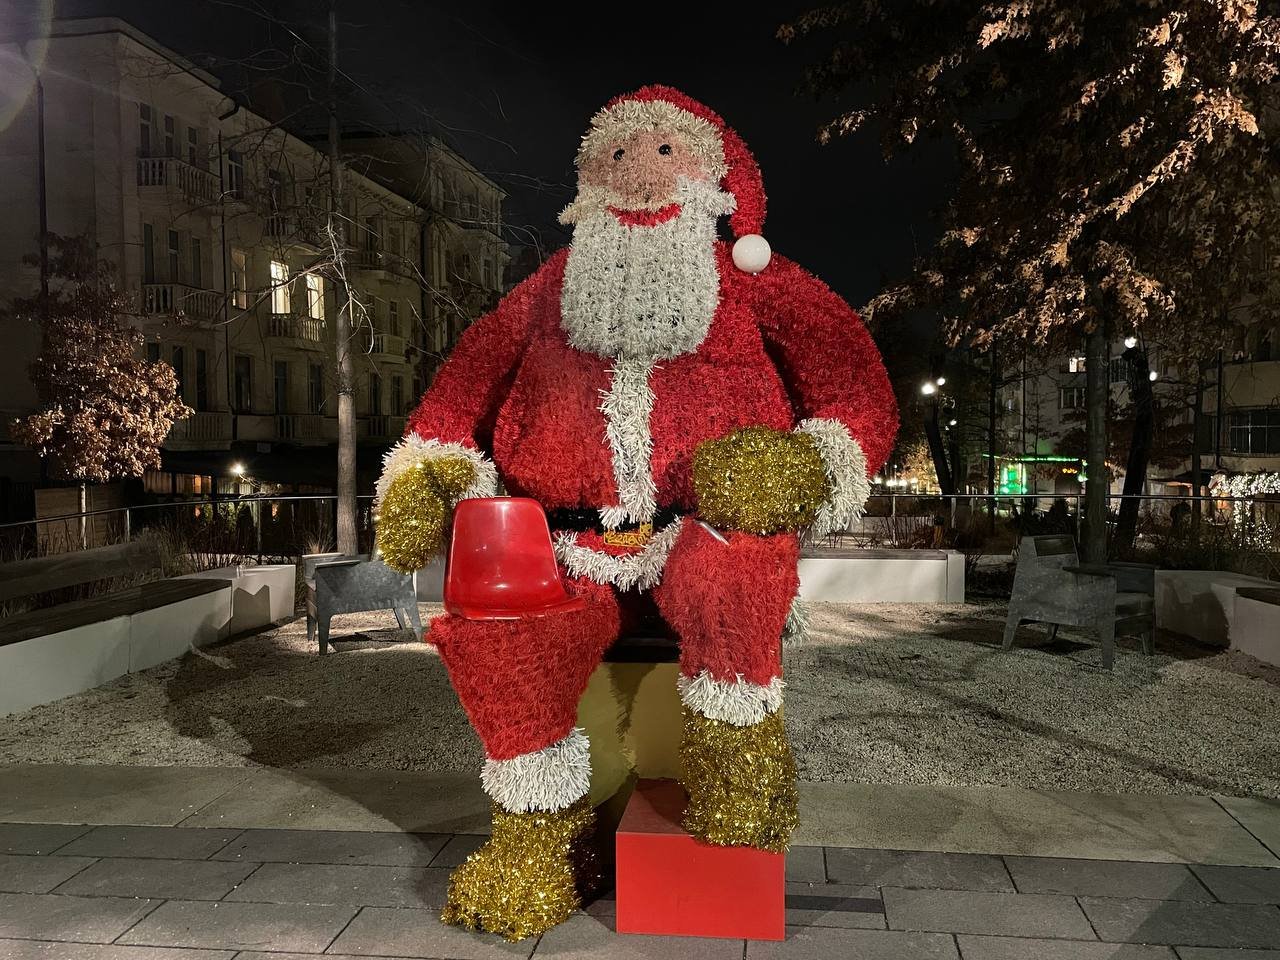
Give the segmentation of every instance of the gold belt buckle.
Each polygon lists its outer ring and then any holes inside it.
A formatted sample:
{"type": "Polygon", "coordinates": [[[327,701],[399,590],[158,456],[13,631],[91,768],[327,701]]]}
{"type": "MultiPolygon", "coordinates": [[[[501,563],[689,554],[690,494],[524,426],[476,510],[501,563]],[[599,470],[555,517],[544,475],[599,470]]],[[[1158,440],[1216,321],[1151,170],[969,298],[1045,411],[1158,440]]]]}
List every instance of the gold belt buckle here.
{"type": "Polygon", "coordinates": [[[603,533],[603,542],[607,545],[619,547],[641,548],[647,544],[653,533],[653,526],[651,522],[644,522],[631,529],[608,530],[603,533]]]}

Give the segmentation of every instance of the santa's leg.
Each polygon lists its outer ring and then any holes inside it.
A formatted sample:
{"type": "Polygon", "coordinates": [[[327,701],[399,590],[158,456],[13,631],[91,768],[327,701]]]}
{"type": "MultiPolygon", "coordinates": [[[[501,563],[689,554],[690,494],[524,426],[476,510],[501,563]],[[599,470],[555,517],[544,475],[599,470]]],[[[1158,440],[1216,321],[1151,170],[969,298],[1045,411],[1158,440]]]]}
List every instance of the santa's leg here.
{"type": "Polygon", "coordinates": [[[571,589],[588,599],[587,609],[513,621],[470,621],[450,615],[433,620],[427,639],[437,645],[458,696],[487,752],[481,781],[493,802],[492,838],[452,874],[443,919],[447,923],[486,930],[516,940],[539,934],[567,918],[594,877],[590,838],[595,819],[588,797],[590,773],[587,737],[575,727],[577,705],[591,674],[618,631],[618,605],[611,589],[585,581],[574,581],[571,589]]]}
{"type": "Polygon", "coordinates": [[[747,845],[770,850],[784,850],[797,821],[796,766],[786,735],[782,711],[781,636],[798,589],[798,542],[793,534],[762,537],[730,532],[724,544],[698,524],[687,521],[654,593],[663,616],[679,635],[681,643],[680,693],[684,709],[683,767],[690,800],[685,817],[685,828],[697,838],[719,845],[747,845]]]}

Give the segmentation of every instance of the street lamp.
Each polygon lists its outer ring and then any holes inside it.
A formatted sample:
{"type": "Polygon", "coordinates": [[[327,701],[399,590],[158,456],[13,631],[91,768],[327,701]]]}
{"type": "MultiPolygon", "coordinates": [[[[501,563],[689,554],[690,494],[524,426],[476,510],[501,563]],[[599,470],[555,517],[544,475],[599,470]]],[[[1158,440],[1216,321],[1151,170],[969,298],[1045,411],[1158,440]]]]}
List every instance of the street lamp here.
{"type": "Polygon", "coordinates": [[[938,387],[944,386],[946,382],[946,378],[941,376],[937,377],[935,382],[938,387]]]}
{"type": "Polygon", "coordinates": [[[1124,346],[1128,349],[1134,348],[1137,344],[1137,338],[1133,336],[1130,336],[1124,339],[1124,346]]]}
{"type": "Polygon", "coordinates": [[[236,462],[231,467],[231,473],[237,477],[243,477],[245,474],[245,468],[242,463],[236,462]]]}
{"type": "Polygon", "coordinates": [[[1148,375],[1149,381],[1154,382],[1158,379],[1158,374],[1156,370],[1151,370],[1148,375]]]}
{"type": "Polygon", "coordinates": [[[930,381],[931,382],[925,382],[921,387],[921,393],[926,396],[930,396],[936,393],[936,387],[934,383],[930,381]]]}

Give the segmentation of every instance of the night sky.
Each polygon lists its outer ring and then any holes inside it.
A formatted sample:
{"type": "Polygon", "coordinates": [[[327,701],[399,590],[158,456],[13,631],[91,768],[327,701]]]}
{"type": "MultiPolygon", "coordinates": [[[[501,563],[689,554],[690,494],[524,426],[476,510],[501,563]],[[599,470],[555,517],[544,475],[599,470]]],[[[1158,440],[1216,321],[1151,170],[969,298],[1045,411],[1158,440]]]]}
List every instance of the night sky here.
{"type": "MultiPolygon", "coordinates": [[[[941,200],[948,163],[938,147],[924,146],[886,166],[873,132],[823,147],[813,140],[816,126],[836,110],[833,101],[817,103],[794,94],[805,65],[823,50],[823,40],[786,48],[773,37],[778,23],[813,3],[776,2],[764,13],[749,6],[649,2],[642,5],[496,3],[485,0],[453,4],[392,0],[340,1],[341,65],[358,87],[344,107],[351,122],[416,130],[432,125],[511,194],[503,212],[516,241],[535,233],[552,250],[567,239],[553,221],[573,193],[573,152],[591,114],[613,95],[652,82],[670,83],[708,104],[738,129],[759,160],[771,203],[764,233],[775,248],[814,271],[855,305],[865,302],[887,280],[903,277],[919,244],[928,246],[936,231],[931,215],[941,200]]],[[[57,0],[58,15],[115,15],[127,19],[156,39],[212,69],[281,44],[283,35],[246,10],[265,9],[319,42],[326,4],[287,0],[57,0]]],[[[229,92],[239,93],[232,65],[229,92]]]]}

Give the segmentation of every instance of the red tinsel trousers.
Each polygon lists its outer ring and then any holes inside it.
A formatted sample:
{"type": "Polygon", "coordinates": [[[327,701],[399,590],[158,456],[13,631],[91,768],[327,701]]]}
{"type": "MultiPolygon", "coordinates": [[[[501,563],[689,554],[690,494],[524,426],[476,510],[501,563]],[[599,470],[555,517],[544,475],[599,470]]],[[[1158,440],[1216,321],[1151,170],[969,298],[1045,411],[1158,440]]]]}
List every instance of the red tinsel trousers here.
{"type": "MultiPolygon", "coordinates": [[[[581,578],[567,581],[571,590],[589,601],[586,609],[514,621],[477,621],[446,614],[431,621],[427,639],[438,647],[460,701],[491,760],[504,760],[542,749],[568,735],[575,725],[578,701],[607,648],[618,638],[622,622],[622,602],[615,588],[581,578]]],[[[721,543],[688,519],[666,562],[661,583],[651,591],[659,611],[680,639],[681,673],[693,678],[704,670],[717,680],[743,679],[763,686],[781,674],[781,633],[798,587],[798,540],[792,533],[762,537],[739,533],[727,534],[728,543],[721,543]]]]}

